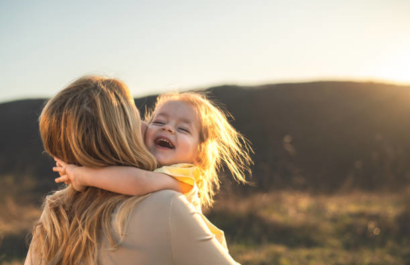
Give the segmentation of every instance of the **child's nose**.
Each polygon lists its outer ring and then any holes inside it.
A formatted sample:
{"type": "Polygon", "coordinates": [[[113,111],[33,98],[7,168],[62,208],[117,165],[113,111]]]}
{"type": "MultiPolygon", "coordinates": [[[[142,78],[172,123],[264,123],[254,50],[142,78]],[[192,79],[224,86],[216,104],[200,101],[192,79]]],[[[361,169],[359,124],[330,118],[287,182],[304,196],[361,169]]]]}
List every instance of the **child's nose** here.
{"type": "Polygon", "coordinates": [[[175,132],[174,131],[173,127],[167,124],[163,126],[162,129],[162,130],[167,131],[171,133],[175,132]]]}

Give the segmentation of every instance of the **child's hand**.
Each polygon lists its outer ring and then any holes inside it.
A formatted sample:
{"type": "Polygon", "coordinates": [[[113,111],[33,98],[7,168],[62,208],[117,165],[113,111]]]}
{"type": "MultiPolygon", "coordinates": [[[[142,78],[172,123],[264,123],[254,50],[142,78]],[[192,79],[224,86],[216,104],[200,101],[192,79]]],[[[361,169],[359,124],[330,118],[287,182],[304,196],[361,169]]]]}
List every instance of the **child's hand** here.
{"type": "Polygon", "coordinates": [[[56,167],[54,167],[52,171],[59,172],[60,176],[60,177],[55,179],[55,182],[58,183],[65,182],[63,183],[69,184],[71,183],[76,191],[84,191],[87,187],[82,183],[81,178],[81,174],[78,172],[81,167],[74,165],[65,163],[65,162],[55,157],[54,156],[54,160],[56,161],[56,167]]]}

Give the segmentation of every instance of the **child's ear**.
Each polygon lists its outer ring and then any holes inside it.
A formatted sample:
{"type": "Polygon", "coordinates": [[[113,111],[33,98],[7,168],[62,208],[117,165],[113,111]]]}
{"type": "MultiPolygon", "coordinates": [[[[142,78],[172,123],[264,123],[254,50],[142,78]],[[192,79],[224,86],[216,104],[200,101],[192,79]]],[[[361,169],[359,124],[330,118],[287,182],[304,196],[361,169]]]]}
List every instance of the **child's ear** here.
{"type": "Polygon", "coordinates": [[[202,159],[199,157],[198,156],[195,160],[195,164],[198,165],[200,165],[202,163],[202,159]]]}
{"type": "Polygon", "coordinates": [[[194,162],[195,165],[200,165],[202,163],[202,159],[201,158],[203,154],[202,153],[202,145],[201,143],[198,147],[197,154],[196,158],[194,162]]]}

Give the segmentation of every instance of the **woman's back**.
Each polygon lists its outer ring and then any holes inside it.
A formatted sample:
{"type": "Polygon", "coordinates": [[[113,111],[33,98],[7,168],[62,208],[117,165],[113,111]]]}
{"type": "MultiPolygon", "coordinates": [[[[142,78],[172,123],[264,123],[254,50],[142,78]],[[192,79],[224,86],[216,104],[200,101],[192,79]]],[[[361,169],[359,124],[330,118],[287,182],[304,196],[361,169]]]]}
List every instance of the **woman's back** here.
{"type": "MultiPolygon", "coordinates": [[[[131,215],[123,240],[115,251],[109,250],[110,245],[107,239],[104,237],[99,253],[99,264],[105,265],[122,264],[134,264],[161,265],[176,264],[180,265],[211,264],[237,264],[216,240],[192,205],[188,202],[182,194],[169,190],[165,190],[153,193],[141,199],[135,207],[131,215]]],[[[117,218],[117,213],[114,213],[112,220],[113,227],[118,227],[117,218]]],[[[120,232],[116,229],[118,236],[120,232]]]]}

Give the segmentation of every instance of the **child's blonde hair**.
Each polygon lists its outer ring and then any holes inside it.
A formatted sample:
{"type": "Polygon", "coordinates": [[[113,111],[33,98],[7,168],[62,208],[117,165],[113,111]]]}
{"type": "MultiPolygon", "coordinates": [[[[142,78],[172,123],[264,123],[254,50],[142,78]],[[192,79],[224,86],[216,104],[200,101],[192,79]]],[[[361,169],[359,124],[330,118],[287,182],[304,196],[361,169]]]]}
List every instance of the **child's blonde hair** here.
{"type": "Polygon", "coordinates": [[[234,128],[228,121],[227,115],[233,117],[228,113],[223,111],[215,105],[212,101],[208,99],[204,93],[192,92],[187,92],[181,93],[176,92],[159,95],[153,111],[147,113],[145,120],[150,123],[155,114],[156,110],[165,103],[171,101],[181,101],[190,104],[198,114],[201,126],[200,131],[200,142],[198,156],[196,164],[201,171],[201,176],[197,183],[199,190],[199,194],[202,205],[211,206],[214,202],[213,197],[220,187],[220,181],[217,172],[221,171],[225,165],[230,171],[237,182],[242,183],[247,183],[245,176],[246,172],[251,173],[250,167],[253,163],[249,155],[253,151],[248,140],[234,128]]]}

